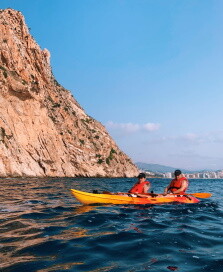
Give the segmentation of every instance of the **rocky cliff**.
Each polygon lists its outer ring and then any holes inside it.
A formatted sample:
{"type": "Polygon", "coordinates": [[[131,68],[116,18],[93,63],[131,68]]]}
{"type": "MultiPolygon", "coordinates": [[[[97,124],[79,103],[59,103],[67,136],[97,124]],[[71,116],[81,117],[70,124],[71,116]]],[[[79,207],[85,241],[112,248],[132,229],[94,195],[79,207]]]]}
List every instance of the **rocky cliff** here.
{"type": "Polygon", "coordinates": [[[57,177],[91,176],[112,177],[129,177],[137,175],[138,170],[132,162],[119,148],[107,132],[103,125],[86,114],[82,107],[78,104],[69,91],[62,87],[53,76],[50,64],[50,54],[48,50],[42,50],[29,33],[23,16],[20,12],[10,9],[0,10],[0,176],[33,176],[42,177],[46,176],[57,177]]]}

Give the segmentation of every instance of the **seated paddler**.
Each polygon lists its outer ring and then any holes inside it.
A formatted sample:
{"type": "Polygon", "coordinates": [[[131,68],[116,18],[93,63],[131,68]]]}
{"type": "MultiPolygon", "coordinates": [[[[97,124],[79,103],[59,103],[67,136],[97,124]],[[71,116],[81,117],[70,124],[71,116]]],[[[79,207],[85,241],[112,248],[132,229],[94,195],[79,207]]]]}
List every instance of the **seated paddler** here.
{"type": "Polygon", "coordinates": [[[138,178],[138,180],[134,185],[129,191],[129,193],[140,194],[146,194],[150,188],[150,182],[146,180],[146,176],[145,173],[140,173],[137,178],[138,178]]]}
{"type": "Polygon", "coordinates": [[[165,189],[164,191],[164,195],[169,194],[167,193],[180,194],[185,194],[186,191],[188,187],[189,183],[186,177],[184,177],[181,171],[182,170],[175,170],[174,175],[175,177],[165,189]]]}

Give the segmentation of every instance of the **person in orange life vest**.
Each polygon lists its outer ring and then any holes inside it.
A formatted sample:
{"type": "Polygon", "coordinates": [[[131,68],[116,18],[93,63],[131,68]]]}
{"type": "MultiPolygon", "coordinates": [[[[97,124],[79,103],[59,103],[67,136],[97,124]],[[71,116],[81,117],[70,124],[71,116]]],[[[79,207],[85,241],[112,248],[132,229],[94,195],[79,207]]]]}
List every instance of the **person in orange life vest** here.
{"type": "Polygon", "coordinates": [[[150,186],[150,182],[148,181],[146,181],[146,175],[144,173],[140,173],[138,176],[138,180],[129,191],[129,193],[138,193],[140,194],[147,193],[148,189],[149,191],[150,186]]]}
{"type": "Polygon", "coordinates": [[[172,180],[169,185],[165,188],[164,192],[164,196],[165,195],[170,192],[171,193],[178,194],[184,194],[188,187],[188,180],[183,176],[181,171],[179,170],[175,170],[174,175],[175,175],[175,179],[172,180]]]}

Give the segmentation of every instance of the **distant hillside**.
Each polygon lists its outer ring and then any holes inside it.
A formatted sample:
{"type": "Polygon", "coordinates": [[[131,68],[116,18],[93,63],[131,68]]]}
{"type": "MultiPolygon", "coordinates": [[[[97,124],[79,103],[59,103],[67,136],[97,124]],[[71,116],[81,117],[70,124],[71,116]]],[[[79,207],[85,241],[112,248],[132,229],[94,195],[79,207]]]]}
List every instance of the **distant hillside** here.
{"type": "MultiPolygon", "coordinates": [[[[173,172],[177,169],[169,166],[167,166],[156,164],[150,164],[141,162],[137,162],[136,164],[140,170],[141,169],[147,171],[155,172],[156,173],[160,173],[173,172]]],[[[183,171],[184,172],[188,172],[186,173],[192,172],[185,169],[179,169],[183,171]]]]}

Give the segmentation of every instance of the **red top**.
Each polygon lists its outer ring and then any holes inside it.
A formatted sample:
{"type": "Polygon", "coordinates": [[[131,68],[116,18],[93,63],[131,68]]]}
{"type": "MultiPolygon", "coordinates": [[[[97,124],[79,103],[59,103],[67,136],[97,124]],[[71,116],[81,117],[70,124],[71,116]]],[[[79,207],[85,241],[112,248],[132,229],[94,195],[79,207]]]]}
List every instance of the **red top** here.
{"type": "Polygon", "coordinates": [[[129,191],[129,193],[144,193],[143,190],[144,185],[150,184],[150,182],[146,181],[141,183],[136,183],[129,191]]]}
{"type": "Polygon", "coordinates": [[[176,178],[172,180],[170,185],[169,190],[173,193],[177,190],[181,188],[183,182],[185,179],[187,183],[187,187],[182,191],[184,194],[187,189],[188,185],[188,180],[184,177],[179,178],[181,179],[176,179],[176,178]]]}

